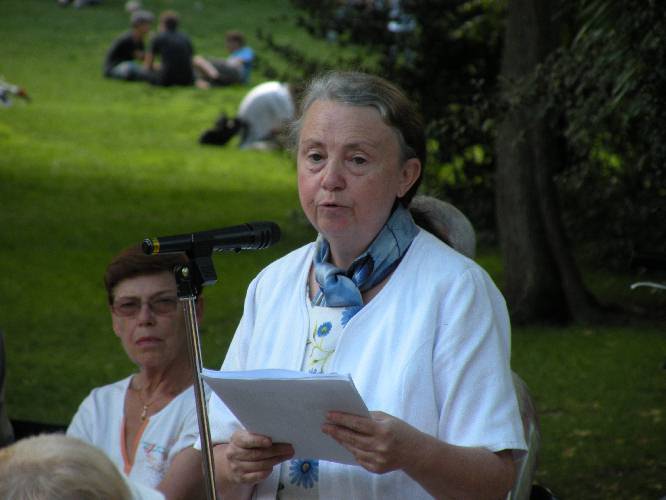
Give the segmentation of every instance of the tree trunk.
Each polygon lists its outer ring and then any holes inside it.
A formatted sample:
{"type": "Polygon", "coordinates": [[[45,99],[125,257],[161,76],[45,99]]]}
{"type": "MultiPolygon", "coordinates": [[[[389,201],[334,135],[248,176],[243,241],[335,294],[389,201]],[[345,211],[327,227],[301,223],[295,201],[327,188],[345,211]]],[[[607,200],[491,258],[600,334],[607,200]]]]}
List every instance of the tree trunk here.
{"type": "Polygon", "coordinates": [[[560,169],[562,162],[566,161],[562,141],[550,130],[542,130],[537,126],[532,133],[535,135],[534,146],[535,165],[540,165],[535,169],[536,189],[539,194],[539,206],[541,218],[551,253],[557,265],[569,315],[575,322],[584,323],[600,320],[600,310],[596,300],[585,287],[577,265],[574,259],[562,220],[558,194],[553,179],[554,173],[560,169]]]}
{"type": "MultiPolygon", "coordinates": [[[[519,323],[542,321],[589,321],[595,312],[594,302],[584,287],[564,233],[553,175],[566,160],[560,134],[550,119],[533,103],[523,102],[509,109],[499,124],[496,147],[497,161],[496,203],[499,233],[505,272],[504,292],[513,320],[519,323]]],[[[556,16],[557,2],[543,2],[536,0],[509,0],[501,73],[502,91],[505,98],[513,82],[530,74],[559,43],[560,32],[556,16]]]]}
{"type": "Polygon", "coordinates": [[[527,323],[540,320],[553,321],[563,321],[569,318],[564,293],[560,283],[557,265],[551,254],[546,234],[541,219],[535,176],[533,152],[523,125],[526,121],[515,111],[504,119],[498,130],[497,156],[498,160],[496,183],[496,202],[499,234],[504,266],[504,292],[512,318],[516,323],[527,323]]]}

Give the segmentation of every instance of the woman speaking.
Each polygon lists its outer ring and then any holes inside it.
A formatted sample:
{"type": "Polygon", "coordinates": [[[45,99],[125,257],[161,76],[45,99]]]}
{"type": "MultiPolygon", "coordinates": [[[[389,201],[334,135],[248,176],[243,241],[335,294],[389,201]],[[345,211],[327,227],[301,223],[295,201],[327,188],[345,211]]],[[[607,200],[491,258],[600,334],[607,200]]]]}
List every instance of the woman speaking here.
{"type": "Polygon", "coordinates": [[[412,104],[400,90],[383,79],[368,74],[332,72],[312,81],[304,94],[293,130],[300,202],[307,218],[319,234],[316,241],[292,252],[268,266],[249,285],[242,318],[221,369],[226,370],[281,368],[321,373],[349,373],[371,412],[370,419],[331,411],[322,430],[354,454],[357,466],[315,460],[291,460],[294,451],[289,443],[273,443],[269,437],[246,432],[215,395],[210,405],[217,487],[224,498],[396,498],[501,498],[511,489],[515,476],[514,461],[525,445],[510,367],[510,328],[504,299],[484,270],[414,223],[408,206],[421,180],[426,154],[423,126],[412,104]]]}

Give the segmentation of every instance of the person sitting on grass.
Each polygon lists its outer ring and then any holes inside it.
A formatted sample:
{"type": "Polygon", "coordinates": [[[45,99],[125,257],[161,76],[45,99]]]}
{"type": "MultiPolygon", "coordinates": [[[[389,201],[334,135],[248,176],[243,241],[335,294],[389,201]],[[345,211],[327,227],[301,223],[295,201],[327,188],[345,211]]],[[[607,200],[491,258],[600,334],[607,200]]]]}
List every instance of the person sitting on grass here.
{"type": "Polygon", "coordinates": [[[214,145],[224,145],[239,132],[241,136],[239,147],[243,149],[273,150],[282,146],[283,135],[289,122],[293,119],[295,110],[292,86],[278,81],[269,81],[258,85],[249,91],[242,100],[236,118],[229,118],[224,114],[218,119],[214,127],[204,132],[200,138],[200,143],[214,145]]]}
{"type": "Polygon", "coordinates": [[[143,10],[136,10],[131,15],[130,21],[131,29],[116,38],[106,55],[103,68],[104,77],[130,81],[149,81],[151,73],[144,67],[145,45],[145,38],[151,28],[154,16],[151,12],[143,10]]]}
{"type": "Polygon", "coordinates": [[[237,31],[230,31],[225,34],[225,43],[229,56],[225,59],[208,59],[200,55],[194,56],[193,63],[197,76],[196,85],[201,88],[207,88],[211,86],[224,86],[234,84],[244,84],[249,82],[255,55],[253,49],[246,44],[244,33],[237,31]]]}
{"type": "MultiPolygon", "coordinates": [[[[186,263],[188,258],[181,254],[147,256],[138,245],[126,249],[114,258],[107,268],[104,279],[113,328],[131,362],[138,367],[138,371],[117,382],[93,389],[81,404],[67,430],[69,436],[76,437],[105,451],[115,465],[132,480],[163,492],[168,499],[196,499],[198,488],[203,482],[202,467],[187,468],[189,455],[200,455],[192,446],[198,437],[198,423],[193,386],[193,369],[189,356],[186,324],[182,308],[177,296],[177,286],[173,270],[174,266],[186,263]]],[[[203,297],[197,297],[196,308],[199,319],[203,312],[203,297]]]]}
{"type": "Polygon", "coordinates": [[[146,56],[144,65],[147,70],[154,73],[151,83],[162,86],[178,85],[187,86],[194,84],[194,74],[192,65],[193,47],[189,37],[178,30],[180,21],[177,12],[169,10],[160,14],[159,33],[152,39],[149,50],[146,56]]]}

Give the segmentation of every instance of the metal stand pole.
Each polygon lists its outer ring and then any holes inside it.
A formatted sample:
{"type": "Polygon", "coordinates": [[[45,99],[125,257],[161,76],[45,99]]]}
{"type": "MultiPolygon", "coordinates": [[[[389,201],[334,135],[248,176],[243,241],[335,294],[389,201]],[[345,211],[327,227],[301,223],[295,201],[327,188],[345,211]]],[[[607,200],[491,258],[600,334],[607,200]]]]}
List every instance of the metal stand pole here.
{"type": "Polygon", "coordinates": [[[196,287],[191,283],[192,272],[188,266],[181,266],[175,270],[176,279],[178,284],[178,293],[179,299],[183,305],[189,342],[188,343],[189,351],[194,372],[193,378],[197,411],[203,458],[203,469],[206,485],[206,492],[208,500],[217,500],[215,483],[214,464],[206,399],[203,381],[201,377],[202,367],[201,349],[195,305],[196,297],[196,287]]]}

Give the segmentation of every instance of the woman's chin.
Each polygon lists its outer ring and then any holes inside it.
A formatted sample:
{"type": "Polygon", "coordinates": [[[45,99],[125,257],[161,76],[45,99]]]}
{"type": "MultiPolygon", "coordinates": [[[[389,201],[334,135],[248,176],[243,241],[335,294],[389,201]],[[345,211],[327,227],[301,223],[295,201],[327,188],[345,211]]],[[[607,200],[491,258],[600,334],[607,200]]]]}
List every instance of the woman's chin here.
{"type": "Polygon", "coordinates": [[[167,364],[167,360],[163,353],[153,352],[145,352],[145,351],[135,356],[135,362],[140,366],[145,369],[158,369],[167,364]]]}
{"type": "Polygon", "coordinates": [[[333,244],[338,243],[343,243],[350,238],[350,225],[345,222],[339,221],[335,223],[327,222],[328,223],[319,224],[319,231],[329,243],[333,244]]]}

